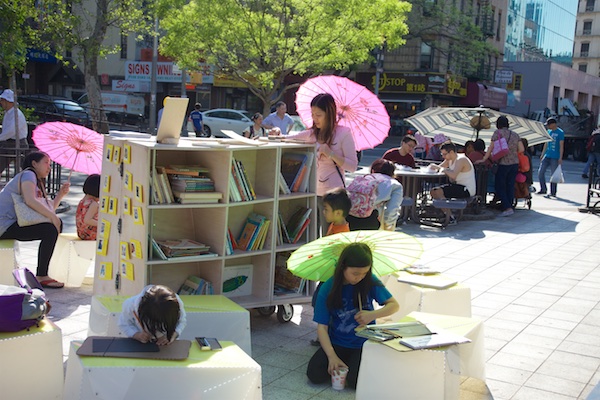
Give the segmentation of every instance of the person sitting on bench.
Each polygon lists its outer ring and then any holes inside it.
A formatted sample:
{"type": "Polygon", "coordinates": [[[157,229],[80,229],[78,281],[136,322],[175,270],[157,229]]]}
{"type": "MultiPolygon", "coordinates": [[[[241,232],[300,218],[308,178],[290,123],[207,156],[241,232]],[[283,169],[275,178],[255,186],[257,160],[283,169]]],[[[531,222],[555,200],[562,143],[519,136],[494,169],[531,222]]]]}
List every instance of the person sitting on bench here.
{"type": "MultiPolygon", "coordinates": [[[[446,184],[433,188],[430,192],[433,199],[460,198],[468,198],[476,194],[476,184],[474,167],[471,161],[463,155],[459,156],[456,151],[456,146],[452,143],[446,143],[441,146],[441,154],[444,160],[440,165],[432,164],[429,166],[444,173],[450,179],[451,183],[446,184]]],[[[446,208],[442,208],[447,220],[451,226],[456,224],[456,218],[451,215],[451,210],[446,208]]]]}

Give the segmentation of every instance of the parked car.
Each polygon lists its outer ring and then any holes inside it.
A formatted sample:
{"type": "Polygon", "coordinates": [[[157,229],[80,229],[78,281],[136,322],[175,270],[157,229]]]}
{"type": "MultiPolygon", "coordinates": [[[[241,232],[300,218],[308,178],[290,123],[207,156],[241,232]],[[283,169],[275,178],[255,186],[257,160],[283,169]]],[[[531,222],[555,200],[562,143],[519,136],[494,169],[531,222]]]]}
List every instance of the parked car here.
{"type": "Polygon", "coordinates": [[[202,113],[205,133],[216,137],[226,137],[220,130],[231,130],[241,135],[245,129],[253,124],[251,120],[251,115],[249,112],[241,110],[225,109],[212,109],[202,113]]]}
{"type": "Polygon", "coordinates": [[[23,95],[18,97],[19,104],[24,107],[34,109],[33,114],[39,118],[40,122],[61,121],[69,122],[85,126],[91,126],[91,120],[87,111],[77,103],[67,98],[47,95],[23,95]]]}

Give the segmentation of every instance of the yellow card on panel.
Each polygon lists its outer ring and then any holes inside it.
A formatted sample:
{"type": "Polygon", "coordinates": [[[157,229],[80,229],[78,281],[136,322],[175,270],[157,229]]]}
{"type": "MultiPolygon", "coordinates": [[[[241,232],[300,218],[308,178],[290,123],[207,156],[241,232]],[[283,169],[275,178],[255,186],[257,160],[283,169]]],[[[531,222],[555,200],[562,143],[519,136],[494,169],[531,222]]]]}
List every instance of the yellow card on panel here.
{"type": "Polygon", "coordinates": [[[136,199],[140,202],[143,202],[143,185],[139,183],[134,183],[134,191],[136,199]]]}
{"type": "Polygon", "coordinates": [[[123,259],[129,260],[131,258],[130,249],[130,243],[125,241],[121,241],[120,244],[120,258],[123,259]]]}
{"type": "Polygon", "coordinates": [[[115,146],[114,145],[112,162],[116,164],[119,164],[121,160],[121,147],[119,146],[115,146]]]}
{"type": "Polygon", "coordinates": [[[123,149],[123,162],[127,164],[130,164],[131,162],[131,145],[127,144],[124,144],[123,149]]]}
{"type": "Polygon", "coordinates": [[[115,197],[110,197],[108,203],[108,213],[113,215],[117,215],[118,207],[118,199],[115,197]]]}
{"type": "Polygon", "coordinates": [[[123,213],[126,215],[131,215],[131,198],[127,197],[123,197],[123,213]]]}
{"type": "Polygon", "coordinates": [[[108,211],[109,196],[102,196],[101,200],[100,201],[100,208],[101,212],[107,213],[108,211]]]}
{"type": "Polygon", "coordinates": [[[134,280],[134,268],[133,263],[127,261],[121,260],[120,264],[121,268],[120,271],[122,276],[132,281],[134,280]]]}
{"type": "Polygon", "coordinates": [[[142,207],[134,207],[132,208],[133,212],[133,215],[134,223],[138,225],[143,225],[144,223],[143,218],[143,214],[142,207]]]}
{"type": "Polygon", "coordinates": [[[109,175],[105,175],[103,181],[103,191],[106,192],[110,192],[111,176],[109,175]]]}
{"type": "Polygon", "coordinates": [[[98,237],[105,238],[107,238],[110,234],[110,230],[111,224],[108,220],[104,219],[102,219],[99,224],[98,229],[98,237]]]}
{"type": "Polygon", "coordinates": [[[108,246],[108,237],[104,238],[97,238],[97,254],[104,256],[108,255],[107,254],[108,246]]]}
{"type": "Polygon", "coordinates": [[[123,178],[125,188],[130,191],[132,191],[133,185],[133,176],[131,172],[125,170],[123,178]]]}
{"type": "Polygon", "coordinates": [[[113,263],[111,262],[101,262],[100,264],[99,279],[104,280],[112,280],[112,267],[113,263]]]}
{"type": "Polygon", "coordinates": [[[112,144],[107,144],[105,150],[105,159],[109,161],[112,161],[113,157],[113,153],[114,145],[112,144]]]}
{"type": "Polygon", "coordinates": [[[142,246],[140,241],[132,239],[131,241],[130,239],[130,249],[132,257],[136,257],[137,258],[142,259],[142,246]]]}

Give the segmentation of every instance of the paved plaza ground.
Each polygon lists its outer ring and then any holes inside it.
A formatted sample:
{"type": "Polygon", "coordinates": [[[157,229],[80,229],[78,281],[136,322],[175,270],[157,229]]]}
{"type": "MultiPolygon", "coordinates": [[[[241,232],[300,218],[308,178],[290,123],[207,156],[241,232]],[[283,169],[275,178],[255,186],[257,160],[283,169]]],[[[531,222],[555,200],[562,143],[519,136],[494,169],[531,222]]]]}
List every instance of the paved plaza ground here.
{"type": "MultiPolygon", "coordinates": [[[[463,222],[443,230],[420,226],[410,223],[400,226],[399,230],[415,236],[423,243],[424,251],[420,263],[443,271],[471,288],[473,316],[485,322],[486,382],[464,377],[460,389],[460,399],[531,400],[586,399],[600,380],[600,216],[581,212],[579,208],[585,205],[587,182],[581,178],[582,162],[564,161],[566,183],[559,186],[557,200],[534,195],[532,209],[528,210],[520,203],[513,217],[463,222]]],[[[262,366],[263,396],[264,400],[354,399],[354,391],[346,389],[341,392],[334,391],[327,385],[308,384],[305,373],[307,363],[316,348],[309,344],[316,334],[310,305],[296,305],[294,319],[288,324],[280,324],[275,316],[261,317],[255,310],[251,310],[252,356],[262,366]]],[[[54,306],[50,317],[63,331],[63,353],[66,361],[70,341],[86,338],[92,287],[89,283],[79,288],[67,288],[47,291],[54,306]]],[[[66,232],[74,232],[74,216],[76,205],[82,195],[81,186],[84,177],[73,175],[73,189],[65,202],[71,205],[70,210],[62,214],[66,232]]],[[[37,243],[21,244],[20,265],[35,268],[37,243]]],[[[368,154],[360,165],[367,165],[384,151],[383,147],[368,154]]],[[[395,398],[402,399],[402,386],[398,385],[395,398]]]]}

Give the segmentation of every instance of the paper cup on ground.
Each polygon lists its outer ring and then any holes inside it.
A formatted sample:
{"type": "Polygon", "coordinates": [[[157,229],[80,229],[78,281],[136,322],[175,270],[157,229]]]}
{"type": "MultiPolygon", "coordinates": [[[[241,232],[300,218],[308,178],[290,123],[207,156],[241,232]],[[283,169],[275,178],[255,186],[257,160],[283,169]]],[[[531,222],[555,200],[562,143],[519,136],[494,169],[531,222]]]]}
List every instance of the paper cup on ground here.
{"type": "Polygon", "coordinates": [[[332,377],[331,375],[332,381],[332,388],[335,390],[343,390],[345,386],[346,382],[346,378],[348,373],[348,368],[341,368],[338,370],[333,372],[332,377]]]}

